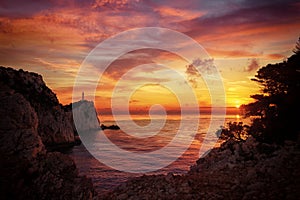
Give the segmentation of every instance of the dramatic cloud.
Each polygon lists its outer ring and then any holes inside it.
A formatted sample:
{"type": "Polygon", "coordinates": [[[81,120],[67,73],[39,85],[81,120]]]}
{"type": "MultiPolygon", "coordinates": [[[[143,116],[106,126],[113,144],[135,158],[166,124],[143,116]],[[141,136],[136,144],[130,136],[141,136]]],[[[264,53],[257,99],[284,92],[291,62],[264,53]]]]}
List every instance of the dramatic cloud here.
{"type": "Polygon", "coordinates": [[[191,64],[187,66],[186,67],[186,74],[190,76],[200,77],[198,76],[200,76],[198,70],[193,66],[195,65],[191,64]]]}
{"type": "Polygon", "coordinates": [[[105,7],[113,9],[118,9],[127,8],[133,6],[140,1],[138,0],[95,0],[95,1],[92,6],[92,8],[101,8],[105,7]]]}
{"type": "Polygon", "coordinates": [[[255,71],[259,68],[259,64],[257,59],[252,59],[249,65],[245,67],[244,71],[247,72],[251,72],[255,71]]]}
{"type": "Polygon", "coordinates": [[[261,54],[249,52],[244,50],[219,50],[207,48],[206,50],[211,54],[215,56],[229,58],[246,58],[253,57],[257,57],[261,54]]]}
{"type": "Polygon", "coordinates": [[[196,39],[207,47],[207,48],[219,50],[217,53],[223,53],[219,51],[231,52],[232,51],[244,51],[251,52],[251,54],[257,54],[261,53],[256,48],[265,48],[268,46],[274,46],[269,42],[278,40],[285,41],[289,38],[296,37],[299,33],[300,24],[299,5],[291,1],[278,1],[266,3],[259,3],[256,1],[240,1],[243,3],[237,3],[237,1],[232,1],[227,5],[220,4],[213,9],[211,5],[207,7],[212,10],[205,15],[191,20],[182,21],[181,25],[185,27],[185,33],[196,39]],[[218,10],[217,12],[213,12],[213,10],[218,10]],[[256,49],[254,50],[254,45],[256,49]]]}
{"type": "Polygon", "coordinates": [[[285,56],[281,54],[270,54],[267,56],[271,59],[283,59],[285,56]]]}
{"type": "MultiPolygon", "coordinates": [[[[215,60],[223,76],[231,81],[246,79],[245,72],[254,73],[259,66],[272,62],[280,61],[289,56],[299,35],[300,23],[300,2],[290,0],[260,1],[246,0],[211,1],[153,0],[65,0],[35,1],[12,0],[0,2],[0,65],[24,69],[41,73],[49,86],[54,89],[62,102],[68,103],[76,75],[81,63],[93,48],[102,41],[116,34],[133,28],[158,26],[175,30],[186,34],[201,44],[215,60]]],[[[210,67],[214,64],[212,60],[195,59],[190,65],[179,61],[176,57],[164,52],[140,52],[120,56],[105,73],[107,81],[115,82],[127,71],[140,64],[153,63],[164,60],[163,64],[177,69],[183,68],[181,72],[185,72],[189,81],[193,86],[197,87],[199,78],[204,74],[214,74],[210,67]],[[202,70],[199,76],[196,68],[202,70]]],[[[230,86],[231,92],[228,97],[234,102],[235,98],[248,98],[249,94],[238,91],[239,86],[230,86]]],[[[155,72],[160,70],[147,68],[144,72],[137,72],[135,79],[143,79],[142,74],[148,74],[154,82],[158,82],[158,77],[154,77],[155,72]]],[[[135,84],[133,77],[128,85],[135,84]]],[[[245,87],[253,87],[248,81],[245,87]]],[[[109,83],[104,89],[112,87],[109,83]]]]}
{"type": "Polygon", "coordinates": [[[213,71],[214,62],[213,59],[202,59],[198,58],[194,60],[193,60],[192,64],[186,66],[186,70],[185,72],[187,76],[189,81],[195,89],[198,85],[198,79],[199,79],[201,75],[207,75],[213,73],[214,69],[213,71]]]}

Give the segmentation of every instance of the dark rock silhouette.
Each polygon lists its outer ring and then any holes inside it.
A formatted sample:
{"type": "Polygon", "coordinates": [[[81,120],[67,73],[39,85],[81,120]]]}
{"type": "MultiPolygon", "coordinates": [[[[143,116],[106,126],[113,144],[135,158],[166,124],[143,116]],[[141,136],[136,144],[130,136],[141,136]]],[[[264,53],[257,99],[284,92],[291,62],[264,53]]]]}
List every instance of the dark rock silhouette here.
{"type": "Polygon", "coordinates": [[[101,129],[103,130],[107,129],[114,130],[118,130],[121,128],[119,126],[115,125],[105,126],[107,125],[101,124],[101,129]]]}
{"type": "Polygon", "coordinates": [[[274,64],[269,64],[259,69],[253,80],[261,86],[261,90],[259,94],[251,95],[251,96],[255,101],[247,105],[242,106],[246,116],[250,116],[255,117],[250,128],[249,133],[261,141],[270,143],[274,142],[278,143],[282,143],[286,140],[291,140],[295,141],[300,140],[299,116],[300,111],[300,63],[300,37],[294,51],[294,54],[282,62],[274,64]]]}
{"type": "Polygon", "coordinates": [[[29,102],[31,106],[35,111],[37,115],[38,121],[37,127],[37,131],[41,138],[43,143],[47,148],[59,145],[74,145],[74,134],[71,121],[67,115],[64,111],[56,96],[45,84],[41,76],[35,73],[23,71],[24,70],[16,70],[9,68],[0,67],[0,79],[1,85],[11,89],[12,91],[21,95],[29,102]]]}
{"type": "Polygon", "coordinates": [[[92,199],[96,197],[91,180],[84,177],[79,176],[75,164],[71,158],[58,152],[47,152],[45,144],[48,145],[74,142],[74,136],[70,122],[63,111],[54,94],[50,89],[46,87],[41,77],[37,74],[0,67],[0,154],[0,199],[92,199]]]}
{"type": "Polygon", "coordinates": [[[287,141],[283,146],[257,142],[253,137],[249,137],[246,141],[242,142],[231,139],[226,142],[219,148],[215,148],[205,157],[198,160],[196,165],[192,166],[187,175],[174,175],[170,173],[167,175],[161,175],[143,176],[134,178],[119,186],[113,191],[100,199],[184,199],[188,200],[193,199],[255,199],[299,199],[300,195],[299,189],[300,185],[300,151],[299,146],[295,142],[287,141]]]}

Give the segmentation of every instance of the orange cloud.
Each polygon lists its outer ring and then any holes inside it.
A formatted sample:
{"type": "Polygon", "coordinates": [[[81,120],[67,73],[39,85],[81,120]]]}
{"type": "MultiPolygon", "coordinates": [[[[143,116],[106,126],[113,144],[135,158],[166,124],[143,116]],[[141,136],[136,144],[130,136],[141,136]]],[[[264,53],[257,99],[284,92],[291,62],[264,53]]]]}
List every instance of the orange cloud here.
{"type": "Polygon", "coordinates": [[[178,20],[190,20],[204,15],[204,13],[200,11],[189,10],[185,9],[174,8],[165,6],[159,6],[155,8],[154,7],[154,12],[155,11],[159,12],[162,17],[177,17],[178,20]]]}
{"type": "Polygon", "coordinates": [[[212,55],[214,57],[219,57],[236,58],[242,58],[257,57],[261,56],[260,54],[256,53],[249,52],[242,50],[219,50],[207,48],[206,49],[210,55],[212,55]]]}
{"type": "Polygon", "coordinates": [[[285,57],[284,55],[280,54],[271,54],[267,55],[268,57],[268,58],[277,60],[282,59],[285,57]]]}
{"type": "Polygon", "coordinates": [[[249,72],[255,71],[259,68],[259,64],[257,59],[252,59],[249,65],[245,67],[244,71],[249,72]]]}
{"type": "MultiPolygon", "coordinates": [[[[231,79],[224,81],[226,88],[229,104],[233,104],[238,98],[243,102],[249,101],[248,97],[255,87],[249,83],[233,82],[242,79],[246,79],[249,74],[244,71],[248,59],[255,58],[259,59],[261,64],[282,59],[290,54],[296,40],[299,36],[300,23],[299,8],[299,3],[282,1],[266,2],[238,1],[225,4],[220,1],[186,1],[174,0],[171,4],[167,1],[109,0],[81,1],[77,0],[67,1],[26,1],[17,0],[2,2],[0,8],[0,65],[11,66],[41,73],[47,83],[58,95],[61,102],[67,103],[71,100],[72,88],[78,70],[81,63],[88,54],[98,43],[115,34],[132,28],[148,26],[159,26],[174,29],[187,34],[200,43],[216,60],[221,59],[220,69],[226,77],[231,79]]],[[[121,57],[112,64],[105,74],[101,91],[97,92],[96,98],[100,98],[104,108],[108,107],[109,95],[117,80],[126,72],[136,66],[142,64],[161,61],[165,64],[169,64],[173,68],[185,70],[186,63],[177,56],[166,52],[149,50],[133,52],[121,57]]],[[[163,78],[150,76],[152,70],[137,72],[130,83],[138,82],[144,74],[149,73],[148,78],[154,82],[158,82],[163,78]]],[[[208,100],[198,86],[197,91],[201,102],[210,105],[208,100]]],[[[249,65],[249,70],[253,74],[257,65],[249,65]]],[[[137,99],[132,99],[132,103],[138,103],[137,99]]],[[[166,74],[165,81],[169,81],[166,74]]]]}

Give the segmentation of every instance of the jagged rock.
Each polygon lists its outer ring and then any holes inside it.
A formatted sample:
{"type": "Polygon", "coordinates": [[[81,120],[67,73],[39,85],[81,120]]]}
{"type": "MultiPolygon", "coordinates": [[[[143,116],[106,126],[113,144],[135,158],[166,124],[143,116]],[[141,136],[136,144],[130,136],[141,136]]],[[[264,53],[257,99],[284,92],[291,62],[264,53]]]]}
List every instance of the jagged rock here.
{"type": "Polygon", "coordinates": [[[300,195],[299,189],[300,187],[300,153],[299,144],[292,142],[287,142],[284,146],[265,144],[257,142],[254,138],[250,137],[244,142],[238,142],[231,140],[224,143],[218,148],[213,149],[206,157],[200,158],[197,162],[186,175],[176,176],[169,174],[164,176],[160,175],[152,176],[144,176],[132,179],[105,196],[101,197],[103,199],[118,199],[118,195],[126,193],[128,199],[299,199],[300,195]],[[130,194],[125,192],[134,189],[134,192],[130,194]],[[261,148],[265,149],[262,152],[261,148]]]}
{"type": "MultiPolygon", "coordinates": [[[[92,185],[91,180],[84,177],[79,177],[75,164],[71,158],[58,152],[47,152],[45,146],[41,137],[47,135],[40,135],[38,131],[43,129],[39,120],[39,116],[32,104],[35,101],[29,101],[23,94],[18,92],[18,88],[11,88],[10,84],[17,87],[21,87],[14,78],[18,77],[24,78],[23,83],[26,84],[31,83],[34,79],[38,84],[30,85],[38,92],[43,91],[43,87],[40,87],[42,82],[40,78],[31,78],[31,76],[38,77],[37,75],[29,73],[19,73],[10,69],[6,70],[0,68],[1,76],[7,72],[9,75],[16,73],[17,77],[11,76],[12,79],[0,80],[0,82],[10,83],[8,84],[0,84],[0,164],[0,199],[87,199],[93,199],[97,197],[92,185]]],[[[53,135],[48,136],[53,138],[53,135]]],[[[51,140],[54,142],[58,140],[51,140]]]]}
{"type": "Polygon", "coordinates": [[[67,144],[72,145],[74,142],[74,134],[71,122],[59,103],[56,96],[45,84],[41,76],[35,73],[23,71],[24,70],[16,70],[9,68],[0,67],[0,84],[23,96],[30,104],[35,111],[37,115],[38,119],[38,133],[41,137],[43,144],[47,147],[54,146],[60,144],[67,144]]]}
{"type": "Polygon", "coordinates": [[[1,143],[0,148],[1,152],[5,152],[5,155],[9,156],[22,152],[22,158],[28,161],[32,159],[36,158],[37,154],[46,152],[44,146],[37,132],[38,123],[38,119],[36,114],[34,110],[30,105],[28,101],[20,94],[16,94],[10,89],[0,84],[0,113],[1,117],[0,124],[0,134],[1,132],[0,143],[1,143]]]}

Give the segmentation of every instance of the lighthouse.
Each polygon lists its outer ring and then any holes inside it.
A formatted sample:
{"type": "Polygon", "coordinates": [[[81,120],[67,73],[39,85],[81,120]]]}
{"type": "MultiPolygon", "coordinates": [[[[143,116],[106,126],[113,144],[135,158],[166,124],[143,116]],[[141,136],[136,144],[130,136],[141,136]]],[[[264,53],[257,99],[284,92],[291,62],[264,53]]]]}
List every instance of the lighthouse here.
{"type": "Polygon", "coordinates": [[[82,97],[81,101],[84,101],[84,92],[82,92],[82,97]]]}

